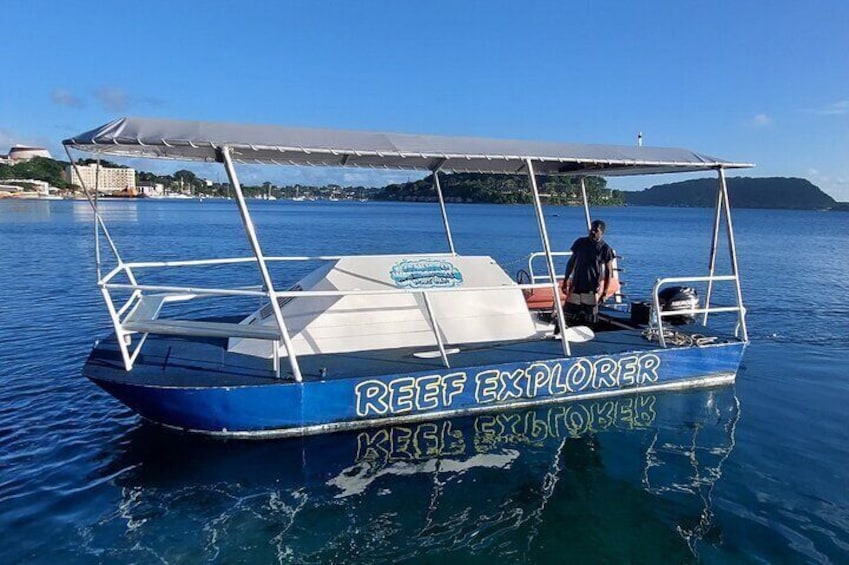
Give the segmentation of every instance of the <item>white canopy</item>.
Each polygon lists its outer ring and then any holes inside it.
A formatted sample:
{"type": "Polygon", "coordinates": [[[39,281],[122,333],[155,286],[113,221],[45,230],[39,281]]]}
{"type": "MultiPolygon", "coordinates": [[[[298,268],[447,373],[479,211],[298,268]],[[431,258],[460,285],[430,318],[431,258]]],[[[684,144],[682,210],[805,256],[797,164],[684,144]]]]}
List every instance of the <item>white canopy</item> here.
{"type": "Polygon", "coordinates": [[[523,172],[527,159],[532,159],[537,174],[581,174],[605,176],[702,171],[719,168],[745,168],[753,165],[726,161],[685,149],[610,145],[597,145],[403,134],[342,130],[314,129],[192,121],[133,118],[121,118],[95,129],[64,140],[64,145],[81,150],[111,155],[209,161],[220,161],[220,148],[229,147],[235,162],[247,163],[415,170],[438,170],[450,172],[513,173],[523,172]]]}

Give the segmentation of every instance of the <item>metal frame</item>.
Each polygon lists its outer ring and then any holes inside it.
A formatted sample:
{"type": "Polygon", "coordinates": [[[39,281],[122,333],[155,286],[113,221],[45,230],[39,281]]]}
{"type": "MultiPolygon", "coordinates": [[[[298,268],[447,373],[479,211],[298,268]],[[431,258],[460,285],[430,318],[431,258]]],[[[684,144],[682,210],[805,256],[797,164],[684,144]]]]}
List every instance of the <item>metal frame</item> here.
{"type": "Polygon", "coordinates": [[[566,356],[571,356],[571,348],[565,334],[566,327],[563,306],[559,298],[559,288],[546,226],[537,184],[532,160],[529,158],[525,160],[526,168],[529,178],[538,225],[548,268],[550,280],[550,284],[553,290],[553,301],[557,315],[557,323],[559,330],[563,351],[566,356]]]}
{"type": "MultiPolygon", "coordinates": [[[[444,289],[400,289],[361,291],[276,291],[267,264],[272,261],[335,260],[341,256],[291,257],[266,257],[263,253],[235,170],[230,147],[221,145],[217,150],[218,159],[224,166],[234,191],[242,223],[253,252],[254,257],[128,263],[124,262],[99,210],[97,189],[92,197],[66,144],[65,149],[72,166],[77,170],[85,196],[94,211],[95,257],[98,283],[112,321],[126,369],[130,371],[148,335],[144,333],[131,352],[132,335],[136,333],[125,328],[123,324],[139,305],[147,292],[165,292],[160,304],[206,296],[258,296],[270,301],[280,339],[272,340],[274,372],[280,376],[280,356],[277,350],[282,340],[296,382],[302,382],[303,378],[279,302],[281,298],[326,296],[400,294],[421,294],[444,365],[450,367],[437,320],[431,307],[428,293],[501,290],[505,287],[487,287],[444,289]],[[256,262],[262,286],[230,289],[138,284],[133,269],[231,264],[256,262]],[[101,233],[105,239],[118,265],[104,276],[102,272],[101,233]],[[118,309],[111,294],[112,290],[130,290],[130,298],[118,309]],[[111,282],[115,277],[123,272],[130,284],[111,282]]],[[[662,347],[666,346],[662,330],[662,320],[665,315],[704,314],[703,325],[707,325],[708,313],[738,311],[738,327],[745,342],[748,338],[737,261],[724,169],[720,165],[717,169],[719,181],[709,265],[709,276],[705,277],[682,277],[659,279],[653,288],[653,301],[662,347]],[[705,308],[665,313],[660,311],[657,291],[663,285],[675,282],[700,282],[709,282],[705,308]],[[720,224],[724,212],[733,275],[715,276],[715,266],[720,224]],[[710,307],[714,281],[734,281],[737,303],[736,307],[710,307]]],[[[528,175],[539,232],[544,251],[530,256],[545,256],[548,277],[532,275],[530,284],[515,284],[520,290],[551,287],[554,297],[559,296],[559,282],[554,265],[553,256],[568,256],[571,252],[552,252],[536,178],[533,158],[522,159],[528,175]],[[538,284],[536,279],[547,279],[546,283],[538,284]]],[[[433,183],[437,194],[448,246],[449,253],[418,254],[414,256],[457,256],[438,173],[444,160],[440,160],[432,167],[433,183]]],[[[566,324],[561,300],[554,300],[558,326],[564,355],[571,356],[571,348],[565,336],[566,324]]],[[[588,230],[591,222],[585,179],[579,176],[586,222],[588,230]]]]}
{"type": "Polygon", "coordinates": [[[662,317],[681,315],[703,315],[702,325],[707,326],[709,313],[738,312],[737,331],[744,342],[749,342],[746,319],[746,310],[743,303],[741,283],[740,283],[735,240],[728,196],[727,184],[723,167],[717,167],[718,182],[717,195],[708,268],[708,277],[677,277],[657,279],[652,292],[653,306],[658,327],[659,341],[662,347],[666,347],[663,329],[662,317]],[[690,282],[707,282],[708,284],[704,308],[663,312],[660,308],[658,293],[662,286],[673,283],[688,283],[690,282]],[[719,276],[715,275],[721,221],[724,215],[725,220],[727,240],[731,265],[731,274],[719,276]],[[734,282],[736,306],[720,307],[711,307],[711,301],[714,283],[723,281],[734,282]]]}
{"type": "MultiPolygon", "coordinates": [[[[100,246],[100,237],[101,229],[118,265],[118,270],[123,270],[132,285],[137,285],[137,281],[131,269],[126,266],[119,252],[99,211],[97,199],[98,201],[100,161],[98,155],[95,177],[95,186],[94,197],[89,193],[89,189],[84,181],[77,164],[71,156],[68,146],[64,146],[71,165],[77,173],[83,192],[93,211],[94,217],[95,263],[95,268],[99,286],[116,333],[117,340],[127,371],[131,370],[132,366],[140,351],[144,338],[134,352],[130,353],[127,341],[128,333],[122,328],[118,313],[108,291],[102,283],[102,256],[100,246]]],[[[134,291],[129,300],[140,297],[140,291],[134,291]]]]}
{"type": "MultiPolygon", "coordinates": [[[[545,257],[545,252],[533,252],[528,257],[528,273],[530,277],[531,283],[535,283],[539,280],[549,282],[549,275],[536,275],[533,266],[534,259],[541,257],[545,257]]],[[[563,252],[551,252],[552,257],[568,257],[572,255],[572,251],[567,251],[563,252]]],[[[558,276],[557,279],[562,280],[564,276],[558,276]]]]}
{"type": "MultiPolygon", "coordinates": [[[[229,147],[225,146],[220,149],[220,154],[223,160],[231,184],[234,189],[240,213],[245,230],[255,255],[262,279],[269,297],[276,323],[281,334],[293,374],[297,382],[302,382],[302,376],[295,352],[290,339],[269,271],[258,240],[253,222],[247,207],[242,190],[231,159],[229,147]]],[[[275,372],[279,375],[279,357],[275,351],[273,355],[275,372]]]]}
{"type": "MultiPolygon", "coordinates": [[[[666,348],[662,318],[671,316],[708,314],[706,313],[738,312],[739,318],[739,323],[744,324],[745,308],[740,305],[734,306],[708,306],[686,310],[662,311],[660,307],[658,292],[663,286],[675,283],[680,283],[734,281],[738,278],[732,275],[715,276],[678,277],[658,278],[652,290],[652,302],[658,328],[659,342],[662,347],[666,348]]],[[[743,341],[748,341],[746,336],[743,341]]]]}
{"type": "Polygon", "coordinates": [[[588,198],[586,190],[585,181],[585,177],[581,175],[580,179],[580,183],[586,221],[587,230],[589,231],[591,228],[591,219],[590,215],[588,198]]]}
{"type": "MultiPolygon", "coordinates": [[[[488,290],[503,290],[503,287],[470,287],[459,289],[413,289],[354,291],[275,291],[266,263],[274,261],[291,261],[338,260],[343,256],[264,256],[227,147],[221,149],[221,157],[233,186],[244,229],[254,252],[254,257],[244,257],[174,261],[124,262],[100,213],[96,192],[92,198],[66,145],[66,152],[71,163],[77,170],[84,193],[94,213],[96,271],[99,287],[111,319],[126,370],[131,371],[149,333],[144,333],[131,351],[131,336],[137,332],[125,329],[124,324],[140,305],[147,292],[165,293],[161,298],[161,304],[203,297],[250,296],[268,299],[271,304],[277,326],[286,349],[293,375],[298,382],[302,381],[299,364],[278,302],[280,298],[323,296],[394,294],[421,294],[445,366],[450,367],[438,323],[431,307],[427,292],[462,292],[488,290]],[[204,266],[242,263],[257,263],[263,285],[258,287],[244,287],[232,289],[139,284],[133,269],[204,266]],[[103,262],[100,247],[101,232],[105,238],[118,265],[104,275],[102,271],[103,262]],[[129,290],[131,295],[122,306],[117,307],[111,291],[129,290]],[[121,273],[127,277],[128,285],[111,281],[121,273]]],[[[450,253],[413,254],[409,256],[443,257],[456,255],[439,182],[435,171],[434,176],[449,245],[450,253]]],[[[279,375],[280,368],[276,339],[272,356],[275,372],[279,375]]],[[[515,285],[520,289],[542,288],[547,284],[515,285]]],[[[377,257],[386,255],[365,255],[362,257],[377,257]]],[[[191,330],[186,330],[186,335],[192,335],[191,330]]]]}
{"type": "Polygon", "coordinates": [[[438,174],[439,167],[436,167],[433,171],[434,186],[437,193],[444,226],[451,256],[452,255],[456,255],[456,253],[448,219],[446,208],[438,174]]]}
{"type": "Polygon", "coordinates": [[[743,340],[748,342],[748,335],[747,326],[745,318],[745,309],[743,305],[742,292],[737,261],[736,246],[730,209],[727,189],[727,185],[723,168],[719,168],[718,173],[722,195],[725,204],[724,208],[729,249],[732,270],[735,285],[737,304],[740,312],[739,319],[739,326],[741,330],[743,340]]]}
{"type": "MultiPolygon", "coordinates": [[[[140,268],[200,266],[244,263],[253,262],[254,258],[228,258],[222,259],[158,262],[130,263],[119,265],[107,274],[99,283],[118,335],[128,336],[137,332],[128,330],[123,326],[131,317],[143,298],[158,292],[163,304],[181,300],[209,297],[256,297],[269,299],[272,295],[261,287],[220,288],[150,285],[135,283],[128,284],[111,282],[115,277],[133,267],[140,268]],[[119,310],[115,308],[110,291],[131,290],[131,296],[119,310]]],[[[440,332],[439,325],[430,303],[428,294],[454,292],[502,291],[509,287],[465,287],[461,288],[427,289],[327,290],[318,291],[302,290],[274,291],[274,297],[282,299],[339,296],[394,295],[403,294],[422,295],[428,318],[445,366],[449,367],[445,345],[440,332]]],[[[134,351],[125,353],[125,365],[130,371],[147,333],[134,351]]],[[[339,257],[276,257],[265,259],[279,261],[323,259],[333,260],[339,257]]],[[[522,290],[551,287],[549,283],[533,283],[511,287],[522,290]]],[[[409,256],[433,257],[439,254],[417,254],[409,256]]],[[[184,335],[193,335],[190,330],[186,330],[184,335]]]]}

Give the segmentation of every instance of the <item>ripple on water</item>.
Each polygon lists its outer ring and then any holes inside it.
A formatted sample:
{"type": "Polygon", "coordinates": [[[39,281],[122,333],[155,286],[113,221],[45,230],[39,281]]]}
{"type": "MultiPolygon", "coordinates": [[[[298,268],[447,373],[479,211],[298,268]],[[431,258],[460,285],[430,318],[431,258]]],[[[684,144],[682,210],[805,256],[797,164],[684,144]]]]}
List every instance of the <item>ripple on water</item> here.
{"type": "MultiPolygon", "coordinates": [[[[26,212],[26,205],[0,211],[0,286],[9,297],[0,307],[0,562],[328,562],[454,561],[542,562],[595,557],[612,562],[844,561],[849,549],[849,433],[845,413],[849,390],[844,369],[849,329],[849,278],[831,258],[845,248],[849,223],[822,214],[734,211],[752,342],[738,378],[739,422],[718,411],[708,418],[705,406],[682,394],[657,395],[654,419],[643,428],[592,430],[537,442],[507,428],[502,446],[469,440],[463,448],[495,449],[486,454],[505,463],[488,467],[443,443],[435,455],[400,449],[370,460],[357,460],[358,434],[280,442],[212,442],[150,428],[79,374],[92,342],[111,330],[94,282],[88,207],[60,202],[26,212]],[[813,221],[825,226],[814,245],[795,248],[813,221]],[[822,281],[823,293],[799,293],[812,280],[822,281]]],[[[432,249],[444,244],[438,210],[428,205],[311,206],[309,223],[300,209],[267,203],[258,208],[258,226],[277,255],[301,255],[304,242],[316,242],[320,253],[381,252],[389,240],[402,251],[432,249]],[[334,225],[334,242],[326,242],[326,225],[334,225]]],[[[229,204],[150,203],[111,203],[106,212],[128,260],[242,255],[247,247],[233,242],[241,227],[229,204]]],[[[691,252],[710,230],[712,215],[701,210],[605,209],[613,230],[608,237],[625,256],[625,273],[635,300],[646,296],[656,274],[704,268],[703,256],[691,252]],[[669,249],[668,253],[648,257],[645,248],[669,249]],[[671,230],[653,229],[660,220],[671,230]]],[[[458,225],[455,241],[465,253],[492,253],[514,270],[539,240],[519,235],[537,224],[529,207],[457,206],[449,212],[458,225]]],[[[564,209],[550,225],[554,241],[571,241],[577,233],[565,220],[581,222],[580,210],[564,209]]],[[[280,270],[282,277],[300,277],[301,271],[280,270]]]]}

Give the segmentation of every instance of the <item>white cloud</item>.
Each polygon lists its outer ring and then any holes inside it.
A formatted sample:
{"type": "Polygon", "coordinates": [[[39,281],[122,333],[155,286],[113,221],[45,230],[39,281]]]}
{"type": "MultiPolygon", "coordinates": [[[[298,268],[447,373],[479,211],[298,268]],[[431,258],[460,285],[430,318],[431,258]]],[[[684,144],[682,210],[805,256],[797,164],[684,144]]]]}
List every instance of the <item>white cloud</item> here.
{"type": "Polygon", "coordinates": [[[834,198],[839,201],[849,201],[849,174],[842,172],[835,174],[830,174],[815,168],[809,168],[806,172],[806,178],[825,192],[834,198]]]}
{"type": "Polygon", "coordinates": [[[129,98],[127,94],[123,89],[115,87],[104,86],[95,91],[95,96],[99,101],[105,110],[109,112],[124,112],[129,106],[129,98]]]}
{"type": "Polygon", "coordinates": [[[149,96],[145,96],[140,98],[131,100],[133,103],[139,105],[143,106],[156,107],[160,107],[164,105],[163,100],[155,97],[149,96]]]}
{"type": "Polygon", "coordinates": [[[123,88],[112,86],[102,86],[95,91],[94,95],[105,111],[115,113],[124,112],[132,108],[147,107],[151,107],[155,108],[163,106],[164,102],[160,99],[152,96],[133,96],[126,92],[123,88]]]}
{"type": "Polygon", "coordinates": [[[51,94],[51,100],[56,104],[62,106],[76,108],[80,108],[84,106],[84,104],[82,100],[71,92],[64,89],[54,89],[51,94]]]}
{"type": "Polygon", "coordinates": [[[810,112],[821,115],[842,115],[849,114],[849,99],[844,99],[819,108],[809,109],[810,112]]]}
{"type": "Polygon", "coordinates": [[[761,113],[756,115],[748,121],[748,125],[755,127],[765,127],[770,125],[774,122],[772,118],[766,114],[761,113]]]}
{"type": "Polygon", "coordinates": [[[0,148],[10,147],[18,142],[16,137],[13,132],[8,130],[0,129],[0,148]]]}
{"type": "Polygon", "coordinates": [[[340,184],[348,186],[368,186],[366,187],[384,186],[389,184],[402,183],[417,180],[425,176],[426,173],[401,171],[378,171],[364,170],[356,171],[346,170],[342,175],[342,179],[334,181],[340,184]]]}

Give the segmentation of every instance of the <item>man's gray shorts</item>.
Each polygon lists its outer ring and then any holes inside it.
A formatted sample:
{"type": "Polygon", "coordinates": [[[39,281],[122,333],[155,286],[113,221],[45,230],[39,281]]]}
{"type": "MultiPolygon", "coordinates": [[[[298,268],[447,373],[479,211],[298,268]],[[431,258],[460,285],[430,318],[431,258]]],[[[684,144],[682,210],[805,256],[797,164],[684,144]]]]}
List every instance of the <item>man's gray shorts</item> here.
{"type": "Polygon", "coordinates": [[[568,298],[566,303],[565,314],[567,324],[572,325],[595,324],[598,319],[598,307],[596,293],[571,293],[568,298]]]}

